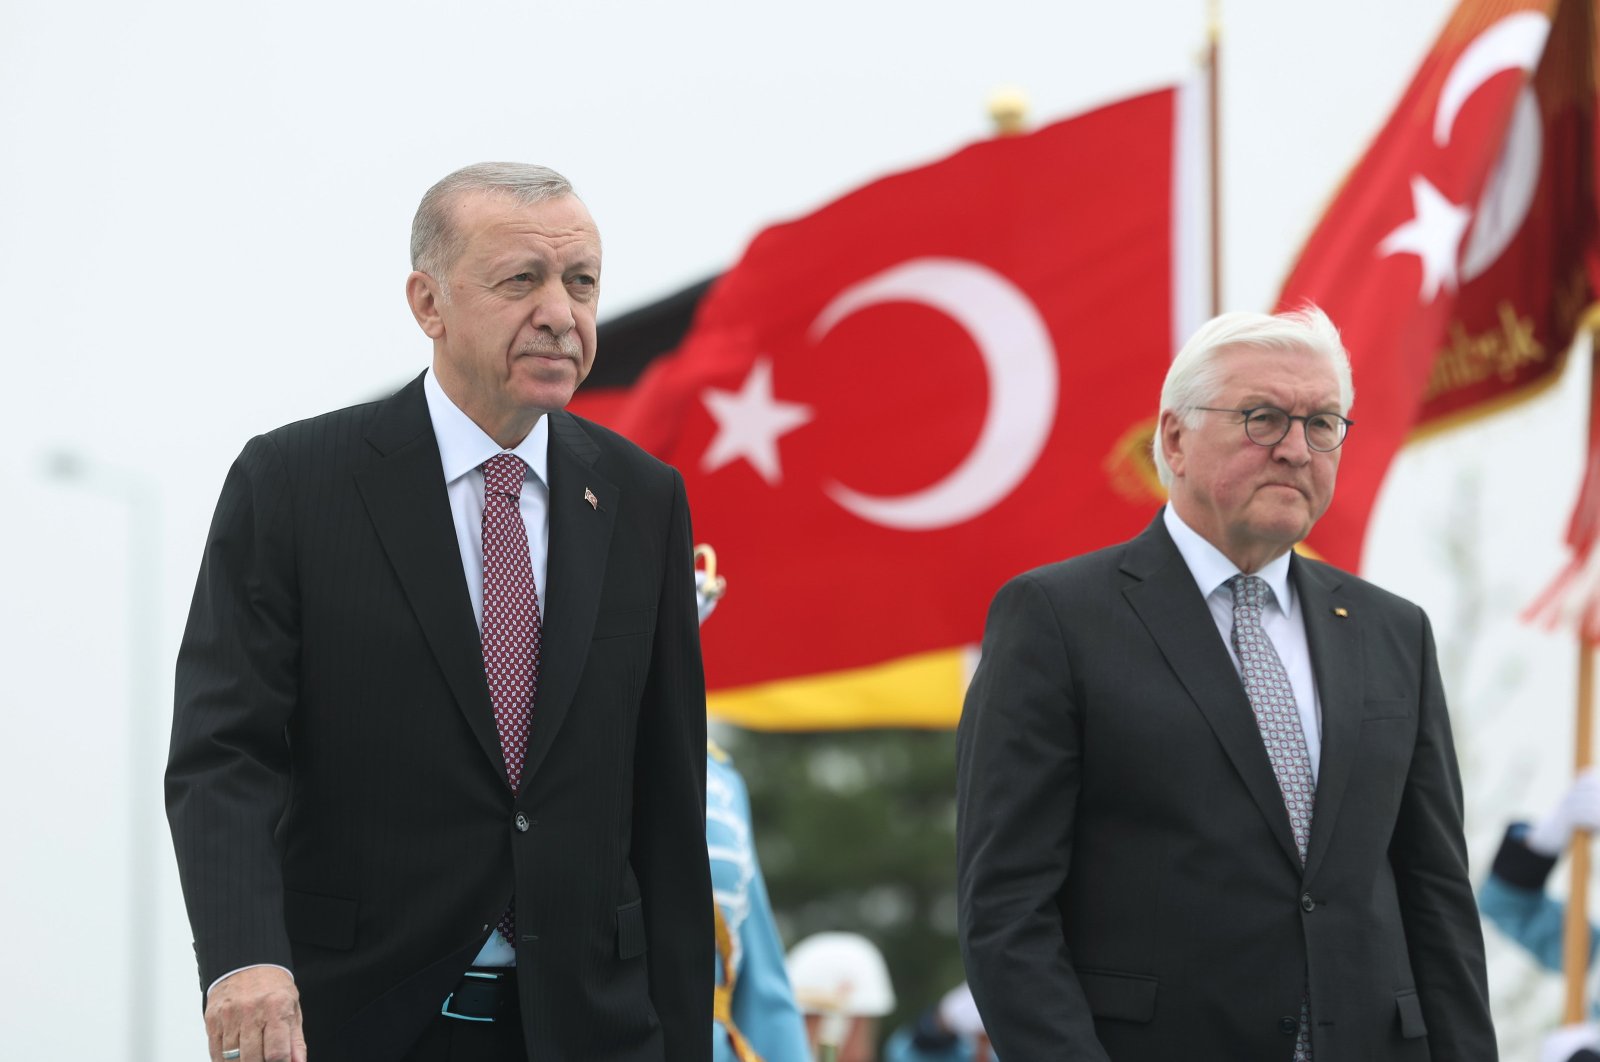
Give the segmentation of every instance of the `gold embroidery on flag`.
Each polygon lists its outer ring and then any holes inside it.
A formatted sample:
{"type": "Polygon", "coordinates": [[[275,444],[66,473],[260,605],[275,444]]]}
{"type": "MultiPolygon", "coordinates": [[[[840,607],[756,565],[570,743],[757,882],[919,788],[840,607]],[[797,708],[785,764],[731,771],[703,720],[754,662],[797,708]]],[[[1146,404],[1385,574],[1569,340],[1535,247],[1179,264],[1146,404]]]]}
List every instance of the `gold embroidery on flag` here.
{"type": "Polygon", "coordinates": [[[1115,443],[1103,462],[1103,467],[1113,488],[1119,496],[1133,504],[1164,503],[1167,495],[1160,482],[1153,460],[1152,451],[1158,422],[1156,418],[1149,418],[1133,424],[1115,443]]]}
{"type": "Polygon", "coordinates": [[[1498,327],[1470,336],[1459,321],[1452,321],[1447,345],[1437,353],[1423,399],[1430,401],[1445,393],[1477,385],[1495,375],[1509,384],[1524,366],[1545,361],[1548,356],[1546,349],[1535,335],[1533,319],[1520,316],[1509,301],[1502,300],[1498,305],[1498,327]]]}

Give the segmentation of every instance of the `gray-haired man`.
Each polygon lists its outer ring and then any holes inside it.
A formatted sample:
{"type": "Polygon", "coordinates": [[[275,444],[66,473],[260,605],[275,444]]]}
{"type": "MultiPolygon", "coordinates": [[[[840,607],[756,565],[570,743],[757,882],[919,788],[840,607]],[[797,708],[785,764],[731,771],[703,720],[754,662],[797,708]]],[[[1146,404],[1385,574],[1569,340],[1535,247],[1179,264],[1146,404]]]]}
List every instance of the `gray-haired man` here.
{"type": "Polygon", "coordinates": [[[1351,575],[1290,553],[1330,504],[1353,393],[1348,358],[1328,318],[1314,309],[1287,315],[1227,314],[1203,326],[1173,361],[1162,396],[1156,456],[1171,502],[1134,540],[1017,576],[996,597],[959,729],[959,887],[961,934],[971,986],[998,1055],[1006,1059],[1212,1060],[1489,1062],[1497,1053],[1486,998],[1481,932],[1467,875],[1459,778],[1429,624],[1420,609],[1351,575]]]}
{"type": "Polygon", "coordinates": [[[200,965],[212,1059],[296,1059],[405,1060],[566,1058],[653,1061],[708,1058],[713,963],[710,889],[703,835],[704,695],[694,608],[690,524],[681,477],[613,433],[562,411],[593,363],[602,248],[593,219],[562,176],[542,167],[483,163],[448,176],[426,195],[415,219],[407,301],[433,348],[433,366],[391,398],[290,425],[250,440],[228,476],[213,521],[179,661],[167,804],[200,965]]]}

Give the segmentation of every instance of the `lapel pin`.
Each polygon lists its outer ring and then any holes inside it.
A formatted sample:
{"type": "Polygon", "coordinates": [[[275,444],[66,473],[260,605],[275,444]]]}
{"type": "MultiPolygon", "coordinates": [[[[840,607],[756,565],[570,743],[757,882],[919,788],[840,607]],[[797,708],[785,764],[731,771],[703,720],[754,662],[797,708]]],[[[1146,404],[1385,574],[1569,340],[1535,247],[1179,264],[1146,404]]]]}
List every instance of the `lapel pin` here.
{"type": "Polygon", "coordinates": [[[1348,609],[1341,607],[1337,607],[1332,609],[1333,614],[1337,617],[1342,618],[1348,618],[1349,614],[1348,609]]]}
{"type": "Polygon", "coordinates": [[[591,489],[585,486],[584,499],[590,504],[592,509],[598,510],[598,499],[591,489]]]}

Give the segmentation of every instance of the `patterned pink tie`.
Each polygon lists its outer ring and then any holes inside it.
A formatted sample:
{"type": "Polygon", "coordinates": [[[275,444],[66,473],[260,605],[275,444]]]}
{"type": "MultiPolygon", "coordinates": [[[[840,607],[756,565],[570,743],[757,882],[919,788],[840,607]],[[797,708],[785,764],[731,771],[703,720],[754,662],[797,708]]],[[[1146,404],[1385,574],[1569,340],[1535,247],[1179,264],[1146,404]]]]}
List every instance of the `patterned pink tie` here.
{"type": "MultiPolygon", "coordinates": [[[[1284,801],[1301,864],[1305,863],[1314,811],[1315,785],[1300,715],[1288,674],[1262,623],[1263,609],[1272,596],[1269,585],[1260,577],[1240,574],[1226,581],[1234,596],[1232,643],[1239,660],[1241,677],[1284,801]]],[[[1293,1062],[1311,1062],[1308,998],[1303,996],[1293,1062]]]]}
{"type": "MultiPolygon", "coordinates": [[[[520,496],[527,466],[515,454],[501,453],[483,463],[485,500],[482,523],[483,583],[482,649],[486,676],[509,782],[514,795],[520,788],[532,707],[537,689],[540,660],[541,618],[525,528],[520,511],[520,496]]],[[[508,942],[514,943],[514,905],[509,905],[497,926],[508,942]]]]}

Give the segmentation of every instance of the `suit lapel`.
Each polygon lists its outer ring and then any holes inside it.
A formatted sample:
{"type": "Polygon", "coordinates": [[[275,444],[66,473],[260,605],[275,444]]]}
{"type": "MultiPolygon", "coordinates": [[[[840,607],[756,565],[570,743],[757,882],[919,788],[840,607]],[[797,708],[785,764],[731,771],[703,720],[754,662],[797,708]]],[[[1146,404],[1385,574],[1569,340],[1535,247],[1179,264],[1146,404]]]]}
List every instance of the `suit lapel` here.
{"type": "Polygon", "coordinates": [[[376,531],[458,706],[482,748],[504,778],[505,767],[484,672],[481,642],[467,589],[442,470],[442,463],[419,377],[381,406],[366,436],[380,457],[354,477],[376,531]]]}
{"type": "Polygon", "coordinates": [[[524,769],[525,779],[537,771],[569,711],[586,661],[606,572],[611,537],[620,501],[620,492],[595,469],[600,449],[571,415],[559,412],[549,414],[549,509],[550,531],[541,646],[541,670],[524,769]]]}
{"type": "Polygon", "coordinates": [[[1130,542],[1122,563],[1123,571],[1139,580],[1124,588],[1124,594],[1213,731],[1286,856],[1298,869],[1300,861],[1283,800],[1246,694],[1226,648],[1215,634],[1216,625],[1191,573],[1159,516],[1142,535],[1130,542]]]}
{"type": "Polygon", "coordinates": [[[1363,682],[1362,665],[1362,635],[1358,616],[1352,616],[1341,591],[1344,576],[1335,569],[1305,562],[1298,556],[1293,559],[1291,572],[1298,592],[1320,703],[1322,739],[1314,810],[1306,870],[1307,880],[1315,873],[1331,841],[1355,759],[1360,730],[1363,682]],[[1337,615],[1335,609],[1344,609],[1345,615],[1337,615]]]}

